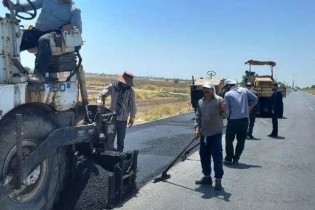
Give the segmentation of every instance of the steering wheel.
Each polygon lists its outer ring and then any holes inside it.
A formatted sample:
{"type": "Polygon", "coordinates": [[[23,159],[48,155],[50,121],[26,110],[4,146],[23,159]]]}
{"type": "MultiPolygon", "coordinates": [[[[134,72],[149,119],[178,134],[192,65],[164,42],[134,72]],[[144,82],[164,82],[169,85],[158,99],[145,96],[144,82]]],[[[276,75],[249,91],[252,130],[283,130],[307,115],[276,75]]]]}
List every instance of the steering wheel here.
{"type": "Polygon", "coordinates": [[[208,75],[210,76],[210,79],[212,79],[212,77],[216,75],[216,72],[214,71],[208,71],[207,74],[208,75]]]}
{"type": "Polygon", "coordinates": [[[20,5],[18,4],[15,5],[14,8],[16,12],[16,16],[20,18],[20,19],[29,20],[34,19],[36,17],[37,13],[36,7],[35,6],[31,0],[27,0],[28,4],[32,7],[32,11],[30,12],[27,11],[23,12],[22,11],[22,9],[20,5]],[[19,13],[24,13],[28,15],[30,16],[28,17],[26,17],[19,15],[19,13]]]}

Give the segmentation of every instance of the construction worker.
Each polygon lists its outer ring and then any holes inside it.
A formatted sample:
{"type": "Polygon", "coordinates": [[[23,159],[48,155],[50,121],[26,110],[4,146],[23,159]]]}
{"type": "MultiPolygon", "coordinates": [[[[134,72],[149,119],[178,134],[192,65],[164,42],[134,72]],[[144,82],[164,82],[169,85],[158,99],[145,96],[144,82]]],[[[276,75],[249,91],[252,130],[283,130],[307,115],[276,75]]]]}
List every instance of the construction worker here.
{"type": "Polygon", "coordinates": [[[117,139],[117,151],[123,152],[124,147],[124,141],[126,133],[127,121],[129,116],[128,126],[131,127],[134,123],[136,115],[137,109],[136,110],[135,92],[133,88],[134,84],[133,79],[134,77],[132,73],[127,71],[117,77],[118,82],[112,84],[108,86],[99,94],[99,98],[103,101],[105,100],[105,97],[111,96],[111,101],[110,110],[117,113],[116,129],[117,139]]]}
{"type": "MultiPolygon", "coordinates": [[[[254,136],[252,135],[255,122],[256,116],[259,115],[260,111],[259,104],[259,100],[258,100],[256,105],[250,110],[249,115],[249,124],[247,132],[247,138],[252,139],[254,139],[254,136]]],[[[251,83],[249,82],[247,82],[245,87],[257,96],[257,92],[253,90],[253,87],[251,83]]]]}
{"type": "MultiPolygon", "coordinates": [[[[76,28],[82,32],[82,28],[81,13],[80,9],[76,8],[72,0],[34,0],[33,3],[36,9],[41,9],[41,12],[36,22],[35,27],[24,31],[20,47],[20,51],[22,51],[33,48],[37,47],[38,52],[36,56],[35,63],[34,74],[29,79],[29,81],[34,82],[40,82],[44,81],[44,77],[47,71],[48,73],[52,55],[50,46],[48,33],[52,32],[56,32],[58,33],[76,28]]],[[[35,9],[29,4],[24,4],[14,5],[11,0],[3,0],[3,5],[11,9],[14,9],[19,12],[25,12],[35,9]]]]}
{"type": "Polygon", "coordinates": [[[252,92],[245,88],[241,87],[236,87],[237,82],[233,80],[227,79],[224,83],[223,87],[226,91],[224,98],[225,105],[228,112],[226,134],[226,156],[224,160],[224,164],[230,164],[234,163],[237,164],[242,153],[245,145],[245,141],[247,134],[248,123],[249,113],[252,108],[257,104],[258,98],[252,92]],[[235,152],[234,151],[233,142],[236,136],[237,142],[235,152]]]}
{"type": "Polygon", "coordinates": [[[273,93],[270,99],[271,105],[272,123],[272,132],[267,136],[275,138],[278,137],[278,118],[282,118],[283,114],[283,96],[281,92],[278,88],[278,84],[277,83],[273,83],[272,86],[273,93]]]}
{"type": "Polygon", "coordinates": [[[203,98],[198,101],[196,112],[195,123],[195,136],[197,139],[200,135],[200,148],[199,152],[201,161],[202,171],[204,175],[200,180],[196,180],[195,184],[205,184],[212,185],[211,170],[211,156],[214,164],[215,182],[215,190],[221,190],[222,188],[221,180],[224,174],[223,167],[222,141],[223,123],[223,116],[225,115],[224,102],[223,98],[215,94],[215,86],[211,83],[206,83],[202,86],[203,88],[203,98]]]}

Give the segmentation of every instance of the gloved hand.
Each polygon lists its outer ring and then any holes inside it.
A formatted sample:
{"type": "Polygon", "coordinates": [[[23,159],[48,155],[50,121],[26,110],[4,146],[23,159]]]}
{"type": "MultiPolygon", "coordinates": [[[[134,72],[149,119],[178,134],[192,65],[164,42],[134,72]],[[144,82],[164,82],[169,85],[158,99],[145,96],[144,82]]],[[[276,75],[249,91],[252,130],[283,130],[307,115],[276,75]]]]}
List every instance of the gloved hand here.
{"type": "Polygon", "coordinates": [[[131,127],[134,123],[134,118],[132,117],[130,117],[128,123],[128,127],[131,127]]]}
{"type": "Polygon", "coordinates": [[[195,133],[194,134],[196,140],[200,135],[200,130],[199,129],[195,129],[195,133]]]}

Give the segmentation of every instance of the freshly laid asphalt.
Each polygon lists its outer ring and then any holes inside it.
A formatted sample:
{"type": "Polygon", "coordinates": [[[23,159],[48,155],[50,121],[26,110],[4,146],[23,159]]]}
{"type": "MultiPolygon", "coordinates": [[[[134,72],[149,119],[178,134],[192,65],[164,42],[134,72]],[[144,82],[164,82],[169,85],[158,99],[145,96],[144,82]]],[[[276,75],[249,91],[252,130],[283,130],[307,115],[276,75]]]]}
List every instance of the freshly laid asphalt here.
{"type": "MultiPolygon", "coordinates": [[[[243,209],[275,209],[304,210],[315,209],[315,137],[315,97],[299,91],[290,93],[284,101],[284,118],[279,120],[279,133],[280,137],[276,139],[267,137],[272,127],[270,118],[257,118],[254,130],[255,139],[246,139],[245,148],[238,165],[224,166],[224,176],[222,180],[223,191],[215,191],[213,186],[205,186],[195,185],[195,180],[202,177],[199,154],[196,148],[184,163],[180,161],[169,170],[170,178],[163,182],[153,183],[154,178],[160,177],[162,172],[168,165],[193,138],[193,113],[183,115],[134,126],[127,129],[127,134],[125,142],[125,149],[129,151],[139,150],[137,181],[138,191],[114,209],[134,210],[161,209],[243,209]]],[[[93,168],[84,174],[83,180],[78,187],[68,190],[68,199],[63,200],[63,209],[82,209],[97,210],[105,208],[104,203],[106,192],[104,181],[106,173],[102,173],[102,169],[95,170],[93,168]]],[[[224,135],[222,141],[224,146],[224,135]]],[[[225,150],[223,145],[223,155],[225,150]]]]}
{"type": "MultiPolygon", "coordinates": [[[[163,182],[153,183],[153,178],[160,176],[160,173],[154,177],[139,189],[138,193],[117,208],[126,210],[157,209],[243,209],[308,209],[315,209],[315,143],[314,139],[315,133],[315,97],[299,91],[291,93],[284,101],[285,109],[284,118],[279,120],[279,133],[280,137],[276,139],[267,137],[271,130],[271,118],[257,118],[254,130],[255,139],[246,141],[245,149],[238,165],[224,166],[225,173],[222,183],[225,188],[221,191],[215,191],[213,186],[203,186],[195,185],[194,181],[202,176],[198,151],[194,152],[186,161],[180,162],[168,171],[172,178],[163,182]]],[[[145,155],[140,159],[140,169],[139,174],[149,174],[155,167],[156,162],[167,159],[165,156],[161,158],[158,154],[150,158],[145,155]],[[144,158],[149,158],[152,164],[148,168],[142,167],[141,162],[144,158]]],[[[147,134],[152,135],[152,131],[147,134]]]]}

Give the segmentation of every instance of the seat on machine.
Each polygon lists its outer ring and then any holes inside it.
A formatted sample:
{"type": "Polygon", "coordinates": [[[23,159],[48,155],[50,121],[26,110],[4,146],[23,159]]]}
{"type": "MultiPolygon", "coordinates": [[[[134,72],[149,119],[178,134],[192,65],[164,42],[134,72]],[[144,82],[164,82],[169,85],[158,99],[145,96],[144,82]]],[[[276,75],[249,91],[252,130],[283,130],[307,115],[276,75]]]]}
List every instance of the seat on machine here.
{"type": "MultiPolygon", "coordinates": [[[[77,29],[69,31],[62,32],[64,33],[50,32],[48,35],[51,49],[52,53],[51,65],[49,66],[49,70],[50,76],[54,77],[58,77],[57,73],[62,72],[70,72],[74,70],[77,66],[77,53],[80,48],[83,44],[83,43],[80,31],[77,29]]],[[[35,48],[28,49],[28,52],[35,54],[37,54],[38,50],[36,46],[35,48]]]]}

